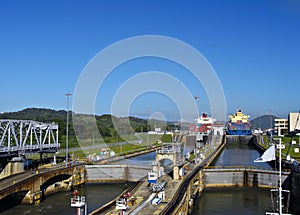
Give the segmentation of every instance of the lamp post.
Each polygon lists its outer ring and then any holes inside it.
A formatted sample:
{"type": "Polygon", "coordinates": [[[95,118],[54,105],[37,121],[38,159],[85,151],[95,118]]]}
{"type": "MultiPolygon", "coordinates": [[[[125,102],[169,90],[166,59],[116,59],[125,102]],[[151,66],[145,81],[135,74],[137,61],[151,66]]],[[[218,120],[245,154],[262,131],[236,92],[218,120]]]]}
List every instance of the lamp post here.
{"type": "Polygon", "coordinates": [[[117,143],[118,144],[119,144],[120,150],[120,155],[122,152],[122,145],[123,144],[119,143],[118,134],[118,132],[116,130],[117,143]]]}
{"type": "MultiPolygon", "coordinates": [[[[196,120],[195,118],[196,122],[196,140],[197,138],[198,132],[197,125],[197,121],[200,116],[199,115],[199,108],[198,101],[200,97],[198,96],[194,96],[194,97],[196,104],[197,108],[196,115],[196,120]]],[[[198,153],[197,153],[200,147],[200,144],[198,149],[197,141],[195,144],[195,150],[196,148],[195,153],[196,151],[195,156],[197,162],[198,155],[199,157],[198,153]]],[[[195,129],[193,129],[194,131],[192,132],[195,132],[195,129]]]]}
{"type": "Polygon", "coordinates": [[[196,117],[199,117],[199,106],[197,101],[198,101],[200,97],[198,96],[194,96],[194,100],[195,98],[197,108],[196,117]]]}
{"type": "Polygon", "coordinates": [[[64,94],[66,95],[67,99],[67,116],[66,131],[66,167],[68,167],[68,159],[69,161],[68,156],[68,133],[69,117],[69,96],[71,96],[71,94],[69,93],[64,94]]]}

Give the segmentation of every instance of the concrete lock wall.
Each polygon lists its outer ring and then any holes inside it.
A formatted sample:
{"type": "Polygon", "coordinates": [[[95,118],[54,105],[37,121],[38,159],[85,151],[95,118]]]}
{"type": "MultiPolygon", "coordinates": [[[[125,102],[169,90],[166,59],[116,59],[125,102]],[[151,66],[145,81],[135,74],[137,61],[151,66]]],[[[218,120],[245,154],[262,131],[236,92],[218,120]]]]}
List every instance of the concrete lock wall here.
{"type": "Polygon", "coordinates": [[[204,183],[205,187],[218,187],[237,186],[243,186],[243,172],[214,172],[206,171],[205,169],[204,179],[204,183]]]}
{"type": "MultiPolygon", "coordinates": [[[[229,170],[231,169],[204,169],[204,183],[206,188],[219,187],[226,187],[239,186],[237,187],[246,186],[250,186],[262,188],[275,188],[278,184],[278,171],[259,170],[247,169],[240,168],[242,169],[229,170]]],[[[283,173],[282,177],[283,181],[288,177],[288,173],[283,173]]]]}
{"type": "MultiPolygon", "coordinates": [[[[275,188],[278,186],[278,171],[265,170],[241,168],[236,168],[234,169],[204,169],[200,170],[198,175],[196,175],[191,179],[188,187],[184,188],[184,191],[180,192],[185,194],[180,199],[179,197],[180,202],[174,206],[175,208],[171,214],[190,214],[193,208],[194,197],[200,194],[203,190],[208,189],[220,188],[241,187],[249,187],[268,188],[266,189],[275,188]]],[[[289,172],[282,172],[282,178],[284,182],[287,179],[289,172]]]]}
{"type": "Polygon", "coordinates": [[[86,182],[106,182],[127,181],[138,181],[140,180],[147,175],[151,168],[147,167],[134,166],[124,165],[87,165],[85,166],[86,174],[86,182]]]}

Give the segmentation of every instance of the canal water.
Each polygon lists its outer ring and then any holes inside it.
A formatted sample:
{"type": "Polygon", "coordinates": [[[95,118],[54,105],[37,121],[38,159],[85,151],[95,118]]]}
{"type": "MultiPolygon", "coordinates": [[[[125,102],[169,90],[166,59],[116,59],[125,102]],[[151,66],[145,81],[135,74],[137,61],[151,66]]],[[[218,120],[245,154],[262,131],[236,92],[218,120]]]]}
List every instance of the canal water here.
{"type": "MultiPolygon", "coordinates": [[[[70,192],[62,191],[46,197],[40,204],[36,205],[18,205],[14,207],[7,210],[1,212],[1,214],[10,215],[22,214],[23,215],[47,215],[51,214],[56,215],[60,214],[69,215],[75,215],[76,213],[75,209],[70,206],[72,196],[70,192]]],[[[79,191],[79,195],[85,196],[88,204],[88,212],[91,212],[115,198],[131,185],[127,183],[109,184],[101,184],[94,183],[90,184],[86,184],[75,188],[79,191]]]]}
{"type": "Polygon", "coordinates": [[[196,201],[192,214],[195,215],[232,215],[236,214],[251,215],[263,215],[266,211],[270,211],[271,202],[269,190],[253,189],[241,189],[237,190],[218,190],[204,191],[202,197],[196,201]]]}
{"type": "Polygon", "coordinates": [[[260,157],[261,156],[257,150],[252,146],[245,143],[227,143],[224,149],[220,154],[217,159],[213,162],[212,166],[245,166],[249,167],[252,166],[258,168],[268,169],[272,169],[272,168],[268,163],[262,162],[254,162],[255,159],[260,157]]]}
{"type": "MultiPolygon", "coordinates": [[[[113,162],[112,164],[113,164],[132,165],[137,166],[149,167],[151,170],[153,162],[156,158],[156,152],[149,152],[151,153],[143,154],[138,156],[125,159],[113,162]]],[[[173,161],[166,159],[160,162],[163,167],[164,165],[165,169],[165,173],[172,171],[172,167],[170,170],[169,165],[171,165],[173,161]]]]}
{"type": "MultiPolygon", "coordinates": [[[[245,188],[235,189],[218,189],[204,190],[201,196],[196,201],[192,213],[194,215],[218,215],[216,214],[224,215],[241,214],[246,215],[250,215],[265,214],[265,212],[270,210],[271,205],[270,190],[259,189],[251,188],[245,188]]],[[[213,164],[215,166],[255,166],[256,168],[273,169],[266,163],[254,163],[254,160],[261,155],[251,146],[245,143],[228,143],[225,148],[213,164]]]]}
{"type": "MultiPolygon", "coordinates": [[[[270,208],[271,203],[269,190],[267,190],[244,188],[246,189],[226,190],[205,190],[202,196],[195,203],[192,214],[197,215],[199,214],[204,215],[223,214],[221,215],[232,214],[244,214],[242,215],[262,214],[270,208]]],[[[58,214],[71,215],[75,214],[75,209],[70,207],[70,202],[71,196],[69,192],[60,192],[49,196],[48,196],[38,205],[19,205],[2,212],[1,214],[13,215],[18,214],[28,214],[32,215],[49,214],[58,214]]],[[[254,148],[246,144],[230,143],[225,148],[213,165],[218,166],[255,166],[259,168],[270,169],[272,168],[266,163],[254,163],[253,160],[261,156],[254,148]]],[[[125,190],[130,185],[126,183],[112,184],[87,184],[76,188],[79,192],[80,195],[85,195],[88,203],[88,213],[103,205],[113,199],[125,190]]],[[[122,164],[144,165],[149,164],[155,159],[155,152],[131,158],[126,161],[121,161],[122,164]]]]}
{"type": "MultiPolygon", "coordinates": [[[[0,212],[2,214],[12,215],[19,214],[41,215],[56,214],[72,215],[75,214],[75,209],[70,207],[70,202],[72,195],[68,192],[59,192],[46,197],[39,205],[18,205],[10,208],[10,209],[0,212]]],[[[98,183],[91,183],[80,186],[75,188],[79,191],[79,195],[85,196],[88,203],[88,212],[91,212],[105,204],[111,200],[114,199],[126,189],[131,183],[108,184],[98,183]]],[[[139,166],[151,166],[153,160],[155,160],[155,151],[150,153],[123,160],[116,162],[116,164],[141,165],[139,166]]]]}
{"type": "Polygon", "coordinates": [[[113,164],[131,165],[140,166],[149,166],[151,167],[153,161],[155,160],[156,156],[156,152],[149,152],[151,153],[143,154],[138,156],[125,159],[124,159],[117,161],[113,162],[113,164]]]}

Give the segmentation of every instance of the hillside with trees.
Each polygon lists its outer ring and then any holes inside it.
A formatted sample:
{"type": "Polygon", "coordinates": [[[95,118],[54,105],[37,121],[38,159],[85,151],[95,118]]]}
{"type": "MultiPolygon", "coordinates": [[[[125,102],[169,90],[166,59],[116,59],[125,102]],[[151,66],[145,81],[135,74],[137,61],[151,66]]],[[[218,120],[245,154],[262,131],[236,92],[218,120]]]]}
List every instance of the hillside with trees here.
{"type": "MultiPolygon", "coordinates": [[[[90,130],[90,125],[91,121],[89,119],[95,118],[98,130],[106,142],[110,142],[116,140],[118,137],[121,142],[120,134],[125,135],[131,135],[137,132],[146,132],[150,130],[154,130],[154,128],[162,126],[167,130],[171,130],[180,129],[177,124],[170,122],[164,122],[157,120],[149,120],[133,117],[117,117],[107,114],[97,116],[80,114],[75,116],[77,121],[78,119],[79,128],[76,127],[76,132],[81,135],[82,138],[92,138],[96,131],[90,130]],[[113,122],[117,122],[118,126],[118,135],[113,123],[113,122]],[[128,119],[132,128],[128,128],[128,121],[128,119]]],[[[58,124],[59,128],[59,142],[62,143],[62,147],[64,147],[66,130],[67,114],[66,110],[56,110],[41,108],[29,108],[16,112],[8,112],[0,114],[0,119],[7,119],[30,120],[47,123],[54,123],[58,124]]],[[[73,143],[76,147],[77,141],[73,125],[73,115],[70,111],[69,116],[69,141],[73,143]]]]}
{"type": "Polygon", "coordinates": [[[278,118],[278,117],[271,115],[263,115],[261,116],[260,116],[252,120],[251,121],[253,130],[254,129],[256,129],[261,128],[262,130],[270,128],[274,128],[274,119],[278,118]]]}

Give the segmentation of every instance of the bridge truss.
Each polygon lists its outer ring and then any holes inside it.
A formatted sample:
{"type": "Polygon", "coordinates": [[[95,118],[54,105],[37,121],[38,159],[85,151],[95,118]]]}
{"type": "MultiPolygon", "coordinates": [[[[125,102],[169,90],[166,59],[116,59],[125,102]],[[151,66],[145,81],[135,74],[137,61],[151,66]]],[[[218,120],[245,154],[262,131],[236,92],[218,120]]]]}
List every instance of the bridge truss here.
{"type": "Polygon", "coordinates": [[[0,120],[0,156],[6,156],[9,154],[22,154],[32,152],[47,153],[51,153],[56,152],[60,145],[58,142],[58,124],[49,124],[28,120],[12,120],[8,119],[6,120],[0,120]]]}

